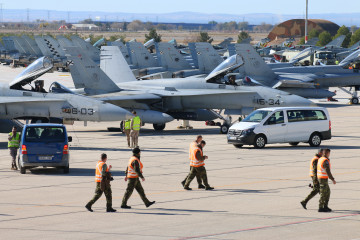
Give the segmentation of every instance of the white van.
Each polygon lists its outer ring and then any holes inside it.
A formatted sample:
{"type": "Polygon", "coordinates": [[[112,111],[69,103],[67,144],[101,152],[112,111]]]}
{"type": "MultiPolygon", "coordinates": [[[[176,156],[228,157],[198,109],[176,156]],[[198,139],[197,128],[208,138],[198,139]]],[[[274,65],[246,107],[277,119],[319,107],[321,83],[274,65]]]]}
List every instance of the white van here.
{"type": "Polygon", "coordinates": [[[253,112],[240,122],[237,123],[231,126],[227,135],[228,143],[233,145],[238,148],[244,145],[254,145],[255,148],[263,148],[266,144],[277,143],[290,143],[290,145],[295,146],[301,142],[309,143],[311,147],[316,147],[320,145],[322,140],[326,140],[331,139],[331,122],[328,112],[325,108],[317,107],[281,107],[277,108],[267,108],[259,109],[253,112]]]}

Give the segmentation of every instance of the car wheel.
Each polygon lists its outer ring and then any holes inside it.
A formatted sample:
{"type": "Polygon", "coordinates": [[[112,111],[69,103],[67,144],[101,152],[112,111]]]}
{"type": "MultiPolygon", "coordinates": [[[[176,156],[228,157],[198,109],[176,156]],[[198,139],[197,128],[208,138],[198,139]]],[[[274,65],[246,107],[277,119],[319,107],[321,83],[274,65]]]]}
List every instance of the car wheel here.
{"type": "Polygon", "coordinates": [[[227,134],[228,133],[229,127],[227,124],[224,124],[220,126],[220,130],[221,134],[227,134]]]}
{"type": "Polygon", "coordinates": [[[161,131],[165,129],[166,125],[167,124],[153,124],[153,126],[154,130],[159,131],[161,131]]]}
{"type": "Polygon", "coordinates": [[[21,174],[25,174],[26,172],[26,168],[21,166],[20,161],[20,156],[18,159],[18,166],[21,174]]]}
{"type": "Polygon", "coordinates": [[[316,147],[320,146],[321,142],[321,136],[317,133],[313,133],[310,138],[309,141],[309,145],[312,147],[316,147]]]}
{"type": "Polygon", "coordinates": [[[254,147],[260,149],[265,147],[266,143],[266,137],[263,135],[259,135],[255,137],[254,143],[254,147]]]}
{"type": "Polygon", "coordinates": [[[290,145],[292,146],[296,146],[300,143],[298,142],[291,142],[290,145]]]}
{"type": "Polygon", "coordinates": [[[69,172],[69,165],[63,168],[63,170],[64,174],[68,174],[69,172]]]}
{"type": "Polygon", "coordinates": [[[351,99],[351,103],[354,104],[359,104],[359,99],[355,97],[354,97],[351,99]]]}
{"type": "Polygon", "coordinates": [[[235,148],[242,148],[244,146],[241,144],[233,144],[235,148]]]}

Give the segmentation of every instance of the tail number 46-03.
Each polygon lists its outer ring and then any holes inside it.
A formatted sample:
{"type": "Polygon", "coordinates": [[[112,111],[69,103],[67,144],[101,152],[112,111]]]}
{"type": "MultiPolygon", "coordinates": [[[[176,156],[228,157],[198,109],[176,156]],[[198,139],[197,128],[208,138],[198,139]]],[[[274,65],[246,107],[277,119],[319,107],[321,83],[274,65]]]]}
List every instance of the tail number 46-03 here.
{"type": "Polygon", "coordinates": [[[280,105],[280,101],[278,98],[277,100],[273,99],[267,99],[269,100],[263,99],[256,99],[256,103],[260,105],[267,105],[265,104],[272,105],[280,105]]]}

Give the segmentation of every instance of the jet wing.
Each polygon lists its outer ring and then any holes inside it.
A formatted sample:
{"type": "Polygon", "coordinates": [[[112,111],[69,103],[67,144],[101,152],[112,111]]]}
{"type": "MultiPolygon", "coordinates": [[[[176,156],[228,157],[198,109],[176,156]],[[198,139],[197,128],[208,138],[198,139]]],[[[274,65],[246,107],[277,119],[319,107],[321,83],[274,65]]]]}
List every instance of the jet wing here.
{"type": "Polygon", "coordinates": [[[0,104],[18,103],[36,102],[63,102],[66,100],[62,99],[46,98],[24,97],[11,97],[7,96],[5,97],[0,97],[0,104]]]}

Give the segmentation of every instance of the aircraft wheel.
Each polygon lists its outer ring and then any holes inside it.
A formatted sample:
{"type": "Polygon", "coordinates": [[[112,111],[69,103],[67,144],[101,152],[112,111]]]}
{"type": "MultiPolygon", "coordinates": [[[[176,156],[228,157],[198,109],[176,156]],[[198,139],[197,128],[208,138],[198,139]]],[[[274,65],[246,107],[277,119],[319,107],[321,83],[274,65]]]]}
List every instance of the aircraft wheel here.
{"type": "Polygon", "coordinates": [[[220,126],[220,130],[221,134],[227,134],[228,133],[229,127],[227,124],[224,124],[220,126]]]}
{"type": "Polygon", "coordinates": [[[354,104],[359,104],[359,99],[355,97],[354,97],[351,99],[351,103],[354,104]]]}
{"type": "Polygon", "coordinates": [[[153,126],[154,130],[159,131],[161,131],[165,129],[166,124],[153,124],[153,126]]]}

